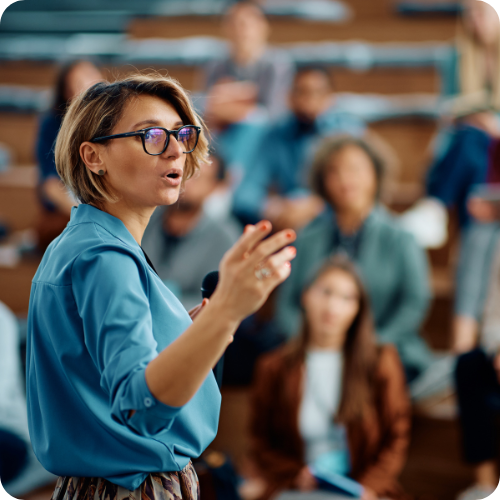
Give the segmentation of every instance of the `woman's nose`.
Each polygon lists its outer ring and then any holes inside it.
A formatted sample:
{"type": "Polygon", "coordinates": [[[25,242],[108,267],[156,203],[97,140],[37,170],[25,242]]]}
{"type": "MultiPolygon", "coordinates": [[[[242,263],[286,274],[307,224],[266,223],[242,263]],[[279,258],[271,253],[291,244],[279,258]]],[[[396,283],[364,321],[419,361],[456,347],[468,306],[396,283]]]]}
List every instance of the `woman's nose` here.
{"type": "Polygon", "coordinates": [[[175,137],[174,135],[170,135],[169,143],[166,150],[164,154],[168,157],[170,157],[179,158],[183,153],[183,149],[178,141],[175,137]]]}
{"type": "Polygon", "coordinates": [[[328,305],[328,309],[331,314],[337,314],[343,310],[343,304],[341,300],[337,297],[333,296],[329,298],[328,305]]]}

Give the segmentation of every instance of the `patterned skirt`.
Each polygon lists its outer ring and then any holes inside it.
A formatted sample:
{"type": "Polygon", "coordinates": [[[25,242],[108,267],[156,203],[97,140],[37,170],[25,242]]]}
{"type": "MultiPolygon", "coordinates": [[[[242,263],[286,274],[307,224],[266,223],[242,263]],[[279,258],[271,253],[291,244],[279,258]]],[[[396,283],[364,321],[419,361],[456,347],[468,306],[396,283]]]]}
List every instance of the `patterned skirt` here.
{"type": "Polygon", "coordinates": [[[189,463],[182,471],[174,472],[150,473],[139,487],[133,491],[117,485],[105,479],[96,477],[59,477],[51,500],[181,500],[200,500],[200,489],[197,475],[193,465],[189,463]],[[60,491],[64,486],[64,492],[60,491]]]}

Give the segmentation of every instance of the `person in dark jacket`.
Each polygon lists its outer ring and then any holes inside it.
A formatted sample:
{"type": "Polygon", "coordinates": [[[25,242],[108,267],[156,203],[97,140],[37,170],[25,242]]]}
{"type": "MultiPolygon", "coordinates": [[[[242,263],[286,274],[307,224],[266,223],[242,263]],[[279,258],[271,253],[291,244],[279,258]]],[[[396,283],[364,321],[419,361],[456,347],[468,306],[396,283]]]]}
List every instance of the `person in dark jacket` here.
{"type": "Polygon", "coordinates": [[[40,212],[36,228],[39,240],[38,245],[40,250],[44,251],[50,242],[63,230],[70,218],[71,207],[76,205],[76,201],[65,188],[57,172],[54,154],[54,146],[66,109],[73,98],[103,78],[97,67],[88,61],[77,60],[69,63],[62,67],[58,76],[55,91],[55,98],[53,108],[41,118],[36,148],[36,152],[39,176],[38,183],[38,197],[40,204],[40,212]]]}

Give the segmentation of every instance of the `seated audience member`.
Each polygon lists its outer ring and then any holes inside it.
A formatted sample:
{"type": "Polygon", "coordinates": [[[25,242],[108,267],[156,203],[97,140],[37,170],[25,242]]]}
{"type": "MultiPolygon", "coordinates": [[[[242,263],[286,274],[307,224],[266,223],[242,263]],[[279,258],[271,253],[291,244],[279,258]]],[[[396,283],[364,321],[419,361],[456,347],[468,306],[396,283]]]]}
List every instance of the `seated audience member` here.
{"type": "Polygon", "coordinates": [[[231,220],[216,220],[204,211],[204,202],[217,186],[224,175],[220,170],[222,165],[216,157],[211,156],[211,163],[204,164],[200,171],[199,175],[186,182],[185,189],[177,203],[168,207],[158,207],[152,217],[143,237],[142,246],[152,261],[159,275],[188,310],[201,302],[201,286],[203,278],[207,273],[218,269],[219,263],[223,255],[236,241],[240,233],[237,223],[231,220]]]}
{"type": "Polygon", "coordinates": [[[327,69],[320,67],[305,67],[298,71],[295,77],[290,97],[291,112],[268,128],[264,134],[260,147],[256,149],[251,168],[235,192],[233,208],[235,215],[244,223],[254,223],[262,218],[270,220],[275,228],[292,227],[297,229],[305,225],[323,209],[323,203],[318,196],[311,194],[308,188],[308,172],[312,156],[319,140],[327,136],[344,133],[360,136],[365,132],[365,125],[353,116],[343,112],[337,112],[334,105],[335,101],[331,77],[327,69]]]}
{"type": "MultiPolygon", "coordinates": [[[[465,0],[463,14],[459,20],[456,45],[456,49],[448,67],[444,67],[443,91],[445,96],[454,98],[449,101],[450,111],[434,142],[434,159],[428,173],[426,182],[427,194],[433,201],[442,204],[441,212],[445,207],[457,209],[461,229],[467,228],[472,219],[467,208],[467,199],[474,184],[485,182],[488,165],[488,154],[492,141],[500,135],[500,128],[497,113],[500,109],[500,27],[497,14],[491,6],[479,0],[465,0]]],[[[447,225],[445,220],[438,229],[438,233],[443,235],[433,247],[440,247],[447,240],[447,225]]],[[[436,226],[436,222],[424,213],[418,214],[421,220],[425,219],[424,225],[436,226]]],[[[427,207],[427,203],[421,202],[422,207],[427,207]]],[[[407,228],[412,231],[412,223],[407,228]]]]}
{"type": "Polygon", "coordinates": [[[461,354],[458,358],[456,368],[456,386],[458,398],[460,419],[462,429],[464,454],[467,462],[474,465],[475,484],[459,496],[459,500],[475,500],[487,497],[496,489],[499,479],[497,466],[498,452],[496,436],[497,417],[500,410],[500,251],[500,245],[497,239],[486,302],[480,328],[471,351],[461,354]]]}
{"type": "Polygon", "coordinates": [[[485,183],[473,190],[467,201],[467,209],[472,220],[465,229],[461,237],[459,258],[457,270],[455,304],[454,333],[454,350],[460,353],[473,349],[477,342],[480,323],[484,308],[486,295],[491,274],[494,252],[500,237],[500,201],[492,201],[500,196],[500,140],[495,139],[489,148],[489,161],[485,183]]]}
{"type": "Polygon", "coordinates": [[[500,240],[500,222],[472,222],[462,236],[457,269],[453,327],[453,350],[459,354],[474,349],[478,339],[480,324],[484,309],[488,286],[492,271],[492,263],[494,256],[494,252],[500,240]]]}
{"type": "Polygon", "coordinates": [[[9,495],[15,498],[24,498],[24,494],[53,482],[58,478],[44,469],[33,452],[28,429],[27,406],[21,354],[18,323],[13,313],[8,309],[6,305],[0,302],[0,479],[1,485],[9,495]]]}
{"type": "Polygon", "coordinates": [[[268,47],[269,26],[266,18],[260,7],[254,3],[244,1],[231,6],[225,16],[224,29],[230,48],[229,54],[226,58],[210,64],[207,68],[205,85],[207,92],[204,117],[211,130],[214,142],[227,165],[231,190],[234,191],[247,171],[253,168],[253,152],[258,148],[269,117],[276,117],[286,111],[287,97],[294,71],[294,66],[286,53],[278,49],[268,47]]]}
{"type": "Polygon", "coordinates": [[[293,76],[294,67],[286,52],[268,47],[269,24],[261,8],[255,2],[241,1],[230,7],[225,16],[224,23],[224,31],[230,47],[228,56],[224,59],[211,63],[207,68],[205,85],[210,97],[206,113],[212,124],[224,125],[241,121],[256,106],[260,105],[272,116],[276,116],[285,111],[287,106],[286,100],[293,76]]]}
{"type": "Polygon", "coordinates": [[[94,65],[87,61],[75,61],[68,64],[61,69],[55,89],[55,101],[51,110],[41,118],[36,150],[39,172],[38,196],[41,204],[41,211],[37,225],[38,241],[39,250],[44,251],[50,242],[59,235],[69,221],[71,209],[77,203],[64,187],[56,169],[54,153],[54,145],[67,107],[72,98],[102,79],[102,75],[94,65]]]}
{"type": "Polygon", "coordinates": [[[399,227],[398,223],[377,200],[381,189],[384,165],[378,153],[364,140],[351,137],[327,138],[321,145],[315,157],[312,168],[312,188],[327,203],[327,208],[300,233],[296,242],[297,256],[292,266],[291,275],[281,287],[278,300],[277,319],[284,331],[291,335],[295,335],[300,323],[300,299],[303,288],[311,269],[331,254],[342,252],[348,255],[358,265],[371,302],[378,340],[382,343],[392,343],[396,345],[410,381],[417,377],[432,361],[432,356],[419,332],[426,315],[430,299],[428,262],[425,253],[417,244],[414,237],[399,227]]]}
{"type": "Polygon", "coordinates": [[[490,161],[490,152],[496,138],[500,137],[500,127],[497,118],[490,112],[485,109],[488,105],[484,102],[477,107],[477,112],[473,114],[469,106],[465,114],[457,119],[451,133],[451,141],[444,155],[438,157],[429,170],[426,181],[426,188],[428,196],[438,199],[447,207],[457,209],[460,227],[465,229],[472,219],[467,206],[469,197],[475,184],[487,183],[488,168],[490,161]]]}
{"type": "Polygon", "coordinates": [[[500,111],[500,29],[498,16],[494,8],[487,3],[479,0],[464,0],[463,14],[459,20],[456,41],[456,48],[448,69],[449,77],[445,79],[444,94],[450,96],[465,96],[486,92],[489,96],[489,102],[494,110],[500,111]]]}
{"type": "Polygon", "coordinates": [[[396,480],[405,463],[410,436],[411,413],[404,372],[396,350],[391,344],[377,347],[368,297],[353,264],[344,256],[336,256],[322,265],[319,271],[309,278],[301,297],[304,319],[300,335],[286,345],[264,356],[258,363],[252,394],[251,433],[251,452],[263,483],[262,499],[270,498],[279,490],[297,489],[307,493],[319,486],[309,468],[350,476],[364,487],[363,500],[403,498],[404,493],[396,480]]]}

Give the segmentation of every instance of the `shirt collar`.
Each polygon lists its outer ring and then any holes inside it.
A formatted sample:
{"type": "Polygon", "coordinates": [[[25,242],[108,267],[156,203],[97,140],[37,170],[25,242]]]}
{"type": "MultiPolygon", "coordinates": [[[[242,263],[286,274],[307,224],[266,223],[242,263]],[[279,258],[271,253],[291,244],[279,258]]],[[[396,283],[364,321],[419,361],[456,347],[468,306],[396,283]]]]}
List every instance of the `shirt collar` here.
{"type": "Polygon", "coordinates": [[[93,206],[86,204],[81,204],[76,207],[72,207],[70,221],[67,226],[71,226],[84,223],[94,223],[99,225],[105,229],[114,236],[128,245],[136,248],[140,248],[138,244],[124,224],[120,219],[93,206]]]}

